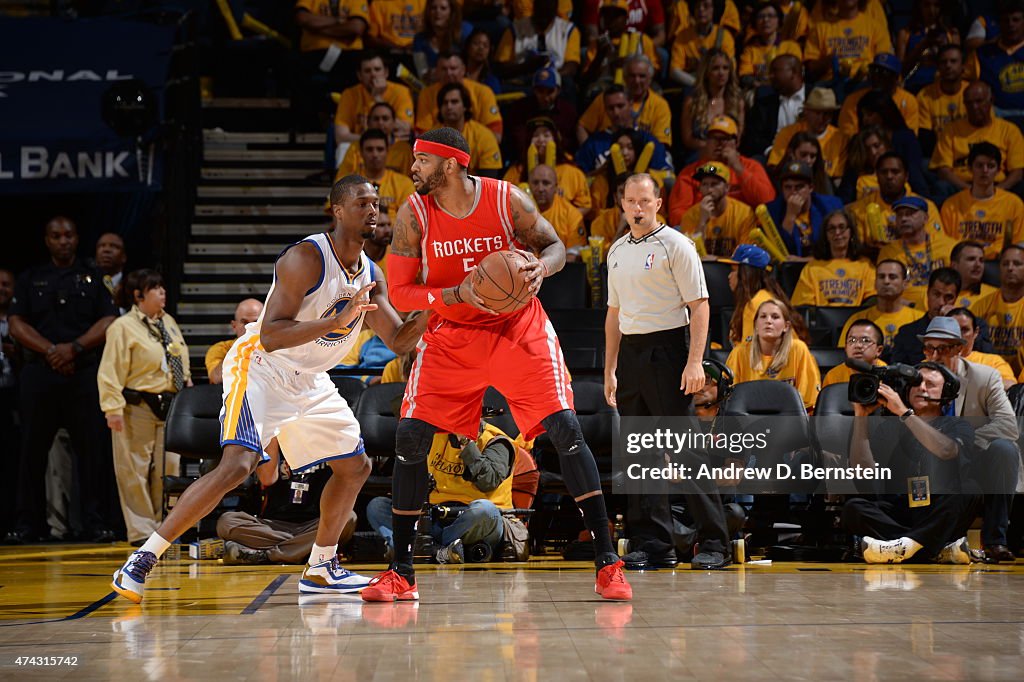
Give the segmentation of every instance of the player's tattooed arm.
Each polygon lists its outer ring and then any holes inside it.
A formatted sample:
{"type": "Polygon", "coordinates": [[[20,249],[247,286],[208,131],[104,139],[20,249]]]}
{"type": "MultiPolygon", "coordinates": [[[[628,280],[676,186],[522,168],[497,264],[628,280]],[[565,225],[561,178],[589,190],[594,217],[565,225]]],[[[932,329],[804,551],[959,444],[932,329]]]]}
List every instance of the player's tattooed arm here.
{"type": "Polygon", "coordinates": [[[421,257],[420,246],[420,241],[422,237],[422,233],[411,208],[404,202],[399,208],[394,222],[392,226],[392,233],[391,252],[397,255],[415,258],[421,257]]]}
{"type": "Polygon", "coordinates": [[[515,238],[533,252],[519,251],[530,258],[530,262],[526,267],[530,293],[534,293],[540,288],[543,278],[560,270],[564,267],[566,253],[564,245],[551,224],[540,214],[531,198],[517,187],[513,187],[511,195],[511,212],[515,238]]]}

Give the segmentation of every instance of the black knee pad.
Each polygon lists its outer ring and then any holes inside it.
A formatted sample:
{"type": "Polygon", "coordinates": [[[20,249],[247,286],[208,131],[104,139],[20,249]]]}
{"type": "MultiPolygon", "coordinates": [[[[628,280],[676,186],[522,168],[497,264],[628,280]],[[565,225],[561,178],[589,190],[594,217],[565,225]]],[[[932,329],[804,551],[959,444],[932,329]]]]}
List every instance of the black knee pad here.
{"type": "Polygon", "coordinates": [[[541,422],[546,430],[551,441],[559,455],[559,459],[563,477],[570,494],[577,497],[590,492],[601,490],[600,476],[595,459],[585,441],[576,415],[571,410],[564,410],[551,415],[541,422]]]}
{"type": "Polygon", "coordinates": [[[542,425],[545,429],[551,442],[559,453],[575,454],[576,449],[586,446],[578,419],[572,411],[564,410],[548,416],[542,421],[542,425]]]}
{"type": "Polygon", "coordinates": [[[428,484],[428,476],[426,462],[436,429],[422,420],[407,418],[399,421],[396,433],[396,458],[393,479],[393,507],[403,511],[413,511],[421,509],[426,499],[428,484]]]}

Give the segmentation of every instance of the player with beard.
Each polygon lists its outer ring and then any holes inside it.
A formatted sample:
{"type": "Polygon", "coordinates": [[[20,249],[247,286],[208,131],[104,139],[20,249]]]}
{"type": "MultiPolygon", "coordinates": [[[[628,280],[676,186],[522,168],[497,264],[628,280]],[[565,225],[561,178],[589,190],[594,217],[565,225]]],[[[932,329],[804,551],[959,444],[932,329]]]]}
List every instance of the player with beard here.
{"type": "Polygon", "coordinates": [[[162,524],[114,575],[113,590],[138,604],[143,598],[146,577],[172,541],[212,511],[224,496],[245,480],[261,462],[270,461],[264,451],[275,437],[292,472],[298,473],[326,462],[334,472],[321,495],[320,520],[310,558],[299,582],[299,592],[335,594],[359,591],[368,580],[339,566],[336,555],[338,540],[370,469],[355,416],[326,373],[350,351],[364,321],[398,354],[410,351],[423,329],[415,319],[402,323],[387,299],[387,285],[382,275],[362,251],[365,235],[374,231],[379,209],[378,193],[364,176],[350,175],[337,182],[331,191],[333,226],[329,232],[312,235],[286,249],[276,262],[274,280],[260,318],[234,343],[223,364],[224,406],[221,413],[223,455],[217,467],[189,486],[162,524]]]}
{"type": "Polygon", "coordinates": [[[486,388],[491,384],[505,396],[524,438],[531,439],[546,431],[556,449],[567,488],[576,501],[595,542],[596,592],[606,599],[627,600],[633,595],[612,544],[598,468],[575,415],[570,380],[554,330],[537,298],[515,313],[499,314],[487,308],[474,292],[472,278],[476,267],[489,253],[516,248],[529,261],[523,268],[530,295],[538,291],[544,278],[564,267],[565,247],[525,193],[507,182],[468,175],[470,147],[460,133],[448,127],[425,132],[415,143],[412,176],[417,192],[398,210],[389,262],[392,301],[398,310],[433,310],[407,384],[397,431],[392,500],[395,558],[388,570],[375,577],[361,595],[365,601],[410,601],[419,599],[411,556],[416,524],[428,492],[427,456],[435,431],[476,438],[486,388]]]}

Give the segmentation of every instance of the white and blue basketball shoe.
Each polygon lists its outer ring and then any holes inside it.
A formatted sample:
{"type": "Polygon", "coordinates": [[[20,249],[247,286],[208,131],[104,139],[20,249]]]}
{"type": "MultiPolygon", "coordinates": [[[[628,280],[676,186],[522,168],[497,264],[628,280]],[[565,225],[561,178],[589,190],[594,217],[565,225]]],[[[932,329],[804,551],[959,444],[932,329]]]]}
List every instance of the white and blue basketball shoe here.
{"type": "Polygon", "coordinates": [[[342,594],[357,593],[369,584],[369,578],[349,571],[341,566],[336,556],[331,559],[315,565],[307,565],[299,581],[299,592],[304,593],[327,594],[342,594]]]}

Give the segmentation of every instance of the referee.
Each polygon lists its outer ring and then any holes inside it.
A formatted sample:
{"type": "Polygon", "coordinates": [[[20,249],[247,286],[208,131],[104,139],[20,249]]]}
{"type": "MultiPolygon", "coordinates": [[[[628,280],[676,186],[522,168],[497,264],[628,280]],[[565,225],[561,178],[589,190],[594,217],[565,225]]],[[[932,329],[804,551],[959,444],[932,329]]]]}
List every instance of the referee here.
{"type": "MultiPolygon", "coordinates": [[[[608,307],[605,325],[606,349],[604,385],[606,401],[624,416],[686,416],[689,412],[690,396],[704,387],[705,375],[702,363],[709,323],[708,292],[700,259],[691,240],[657,220],[662,201],[652,176],[637,173],[626,180],[622,207],[630,231],[611,246],[608,255],[608,307]]],[[[634,552],[624,558],[630,568],[674,567],[677,561],[673,536],[673,523],[667,494],[628,495],[627,522],[634,552]]],[[[686,502],[698,519],[709,514],[703,528],[721,527],[722,532],[707,533],[716,537],[714,564],[727,564],[724,543],[728,539],[717,493],[701,494],[695,489],[686,502]]],[[[693,565],[711,568],[702,560],[693,565]]]]}

